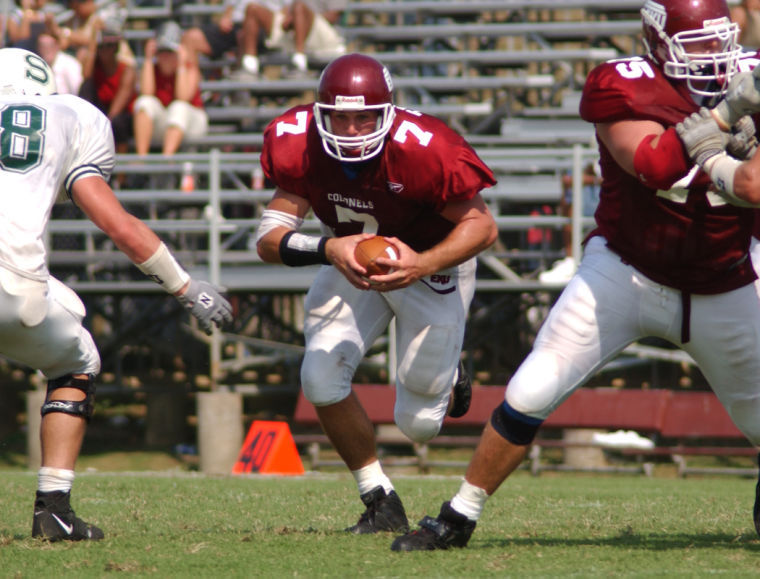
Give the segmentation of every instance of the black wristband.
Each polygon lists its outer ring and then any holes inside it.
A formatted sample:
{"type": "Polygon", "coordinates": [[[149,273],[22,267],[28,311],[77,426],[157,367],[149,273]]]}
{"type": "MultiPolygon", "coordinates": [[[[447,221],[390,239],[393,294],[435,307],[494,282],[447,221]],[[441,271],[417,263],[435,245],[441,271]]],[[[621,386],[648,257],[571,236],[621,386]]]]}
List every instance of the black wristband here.
{"type": "Polygon", "coordinates": [[[328,237],[317,238],[317,237],[300,234],[295,231],[290,231],[283,236],[279,245],[279,253],[283,264],[294,267],[318,264],[331,265],[326,256],[326,244],[328,237]]]}

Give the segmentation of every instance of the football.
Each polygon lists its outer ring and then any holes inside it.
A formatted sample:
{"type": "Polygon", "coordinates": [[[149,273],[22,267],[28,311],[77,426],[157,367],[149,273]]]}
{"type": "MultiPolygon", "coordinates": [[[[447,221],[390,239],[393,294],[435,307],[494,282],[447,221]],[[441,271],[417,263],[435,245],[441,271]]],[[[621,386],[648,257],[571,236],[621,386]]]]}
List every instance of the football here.
{"type": "Polygon", "coordinates": [[[399,253],[396,247],[381,236],[376,236],[362,241],[355,247],[355,258],[361,265],[367,269],[367,276],[389,273],[392,268],[384,265],[380,265],[375,262],[376,258],[381,257],[385,257],[391,259],[398,259],[399,253]]]}

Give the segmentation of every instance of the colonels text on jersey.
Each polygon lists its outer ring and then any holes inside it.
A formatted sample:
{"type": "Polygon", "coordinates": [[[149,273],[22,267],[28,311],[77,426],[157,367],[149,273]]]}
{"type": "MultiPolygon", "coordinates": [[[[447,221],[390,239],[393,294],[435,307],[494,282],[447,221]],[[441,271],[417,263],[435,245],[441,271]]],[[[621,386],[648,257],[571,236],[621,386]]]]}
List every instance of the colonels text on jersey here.
{"type": "Polygon", "coordinates": [[[366,233],[397,237],[417,251],[422,251],[436,244],[448,234],[453,226],[437,213],[448,201],[469,199],[496,182],[491,171],[459,134],[434,117],[398,108],[384,148],[379,155],[361,163],[345,163],[326,155],[315,124],[311,105],[292,108],[269,124],[264,133],[265,145],[261,160],[265,174],[281,189],[308,199],[317,217],[338,236],[366,233]]]}
{"type": "MultiPolygon", "coordinates": [[[[755,277],[747,254],[754,218],[753,211],[729,205],[712,192],[709,178],[682,151],[685,170],[678,180],[665,186],[648,185],[621,168],[601,141],[599,142],[600,162],[603,179],[599,204],[595,216],[598,227],[591,235],[604,235],[612,250],[656,282],[694,293],[710,294],[727,291],[750,283],[755,277]]],[[[671,83],[649,58],[635,57],[606,62],[592,70],[586,81],[580,107],[581,118],[593,123],[609,123],[622,120],[651,120],[670,128],[699,108],[685,86],[671,83]]]]}

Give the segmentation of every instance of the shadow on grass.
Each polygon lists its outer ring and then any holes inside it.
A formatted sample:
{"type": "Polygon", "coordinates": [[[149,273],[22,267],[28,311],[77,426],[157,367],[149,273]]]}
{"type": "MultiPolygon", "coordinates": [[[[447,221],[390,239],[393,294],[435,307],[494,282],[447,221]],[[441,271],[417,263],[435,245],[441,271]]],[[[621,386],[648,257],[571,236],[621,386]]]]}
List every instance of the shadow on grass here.
{"type": "Polygon", "coordinates": [[[721,533],[696,534],[680,533],[658,534],[639,534],[624,532],[617,536],[604,538],[581,538],[575,539],[546,537],[530,538],[515,538],[497,539],[481,538],[471,542],[468,548],[500,548],[530,546],[559,547],[570,547],[596,546],[655,551],[713,548],[750,551],[760,553],[760,542],[756,533],[744,533],[740,535],[721,533]]]}

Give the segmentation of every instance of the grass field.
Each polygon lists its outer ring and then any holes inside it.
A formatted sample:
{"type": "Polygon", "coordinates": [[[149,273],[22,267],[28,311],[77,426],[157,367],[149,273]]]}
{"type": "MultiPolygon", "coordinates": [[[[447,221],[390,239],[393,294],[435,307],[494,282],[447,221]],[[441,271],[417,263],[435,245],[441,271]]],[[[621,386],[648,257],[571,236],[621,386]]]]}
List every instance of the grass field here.
{"type": "MultiPolygon", "coordinates": [[[[719,575],[727,577],[757,577],[760,545],[751,520],[755,481],[734,476],[684,479],[619,475],[543,474],[537,478],[519,471],[492,497],[467,549],[443,552],[394,553],[389,550],[392,535],[352,536],[341,530],[354,522],[363,509],[350,476],[343,474],[311,474],[301,477],[209,477],[188,472],[79,474],[72,502],[79,515],[105,529],[106,540],[96,543],[45,543],[30,539],[32,503],[36,480],[33,473],[9,470],[0,472],[0,577],[105,577],[117,574],[135,577],[599,577],[699,577],[719,575]]],[[[412,522],[437,511],[459,486],[459,476],[403,476],[393,478],[412,522]]]]}

